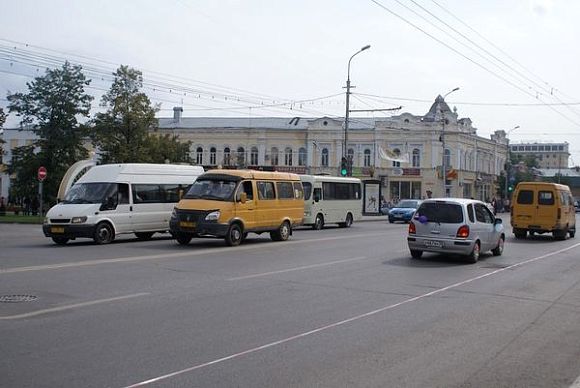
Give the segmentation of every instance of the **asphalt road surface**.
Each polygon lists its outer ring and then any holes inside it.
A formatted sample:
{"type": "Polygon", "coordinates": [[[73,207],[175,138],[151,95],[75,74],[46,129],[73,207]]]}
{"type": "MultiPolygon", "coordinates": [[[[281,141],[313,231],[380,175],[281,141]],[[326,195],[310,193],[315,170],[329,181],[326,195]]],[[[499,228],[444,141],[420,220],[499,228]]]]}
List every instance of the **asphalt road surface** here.
{"type": "Polygon", "coordinates": [[[297,230],[288,242],[272,242],[267,235],[252,235],[239,247],[227,248],[222,240],[200,239],[185,247],[162,235],[144,243],[128,235],[107,246],[95,246],[88,240],[78,240],[59,247],[43,236],[38,225],[0,225],[0,387],[429,387],[568,387],[580,376],[580,238],[555,241],[548,235],[515,241],[509,227],[509,217],[504,216],[508,235],[503,256],[485,254],[476,265],[465,264],[460,258],[426,254],[419,260],[411,259],[406,246],[406,226],[382,221],[355,223],[350,229],[297,230]]]}

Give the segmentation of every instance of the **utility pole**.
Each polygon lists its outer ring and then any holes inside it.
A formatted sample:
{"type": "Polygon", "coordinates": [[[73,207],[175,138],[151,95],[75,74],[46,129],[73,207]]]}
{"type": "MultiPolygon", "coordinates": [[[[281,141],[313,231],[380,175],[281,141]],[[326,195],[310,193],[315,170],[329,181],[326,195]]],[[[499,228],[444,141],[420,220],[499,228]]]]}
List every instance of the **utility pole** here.
{"type": "Polygon", "coordinates": [[[348,64],[347,78],[346,87],[346,110],[345,114],[344,135],[344,140],[343,144],[342,157],[345,158],[347,157],[347,144],[348,138],[349,116],[350,111],[349,107],[350,87],[351,89],[350,80],[350,65],[352,60],[355,56],[363,51],[368,49],[372,46],[366,45],[350,57],[348,64]]]}
{"type": "MultiPolygon", "coordinates": [[[[442,180],[443,186],[442,197],[447,197],[447,171],[446,160],[445,149],[446,151],[445,144],[445,115],[443,110],[441,110],[442,119],[442,132],[441,136],[442,148],[443,152],[442,153],[442,176],[443,174],[442,180]]],[[[445,94],[442,99],[442,104],[445,103],[445,97],[461,88],[457,87],[445,94]]]]}

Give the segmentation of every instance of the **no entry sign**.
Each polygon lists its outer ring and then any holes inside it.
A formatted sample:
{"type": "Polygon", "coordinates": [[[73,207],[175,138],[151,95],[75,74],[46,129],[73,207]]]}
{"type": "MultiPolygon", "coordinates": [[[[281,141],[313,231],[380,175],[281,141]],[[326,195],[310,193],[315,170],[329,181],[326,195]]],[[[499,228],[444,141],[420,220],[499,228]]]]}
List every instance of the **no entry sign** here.
{"type": "Polygon", "coordinates": [[[39,181],[44,181],[47,176],[47,171],[45,167],[44,166],[40,166],[38,170],[37,175],[39,181]]]}

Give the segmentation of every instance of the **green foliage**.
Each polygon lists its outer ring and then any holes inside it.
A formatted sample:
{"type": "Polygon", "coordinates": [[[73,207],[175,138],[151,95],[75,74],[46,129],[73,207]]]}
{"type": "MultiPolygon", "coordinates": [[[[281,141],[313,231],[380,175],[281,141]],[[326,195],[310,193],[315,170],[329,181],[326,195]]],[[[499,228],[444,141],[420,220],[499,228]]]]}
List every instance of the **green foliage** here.
{"type": "Polygon", "coordinates": [[[189,143],[180,143],[177,136],[158,136],[150,132],[158,127],[158,122],[155,116],[158,108],[152,106],[150,101],[146,94],[141,91],[143,84],[142,72],[122,65],[114,74],[114,80],[110,90],[102,97],[101,106],[107,108],[106,112],[97,114],[93,122],[92,139],[101,152],[101,163],[163,163],[168,160],[173,163],[178,162],[189,162],[189,143]]]}
{"type": "Polygon", "coordinates": [[[10,191],[10,198],[14,199],[27,197],[32,198],[38,194],[37,170],[43,163],[40,154],[34,154],[34,145],[29,145],[12,149],[12,159],[7,171],[12,177],[10,191]]]}
{"type": "Polygon", "coordinates": [[[87,133],[86,127],[78,120],[89,116],[92,97],[85,92],[85,87],[90,84],[82,72],[82,67],[66,62],[61,68],[53,69],[47,69],[44,76],[37,77],[31,82],[27,83],[28,92],[8,95],[9,111],[15,113],[21,118],[20,125],[31,129],[40,138],[30,147],[25,147],[16,159],[12,160],[10,170],[17,173],[14,190],[18,193],[28,192],[30,186],[36,183],[36,170],[31,175],[30,167],[44,165],[48,171],[48,176],[44,183],[46,201],[54,201],[63,175],[72,164],[87,157],[88,153],[83,145],[83,141],[87,133]],[[31,152],[34,148],[38,146],[38,153],[31,152]]]}

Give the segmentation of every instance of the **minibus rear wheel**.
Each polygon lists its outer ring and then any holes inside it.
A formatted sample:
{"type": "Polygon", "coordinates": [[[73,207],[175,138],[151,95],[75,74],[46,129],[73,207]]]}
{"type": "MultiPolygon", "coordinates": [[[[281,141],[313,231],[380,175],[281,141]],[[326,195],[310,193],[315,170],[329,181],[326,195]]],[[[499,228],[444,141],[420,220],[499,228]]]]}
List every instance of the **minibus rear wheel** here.
{"type": "Polygon", "coordinates": [[[280,227],[275,231],[273,231],[270,233],[272,241],[287,241],[291,233],[291,229],[290,225],[288,221],[284,221],[280,227]]]}

